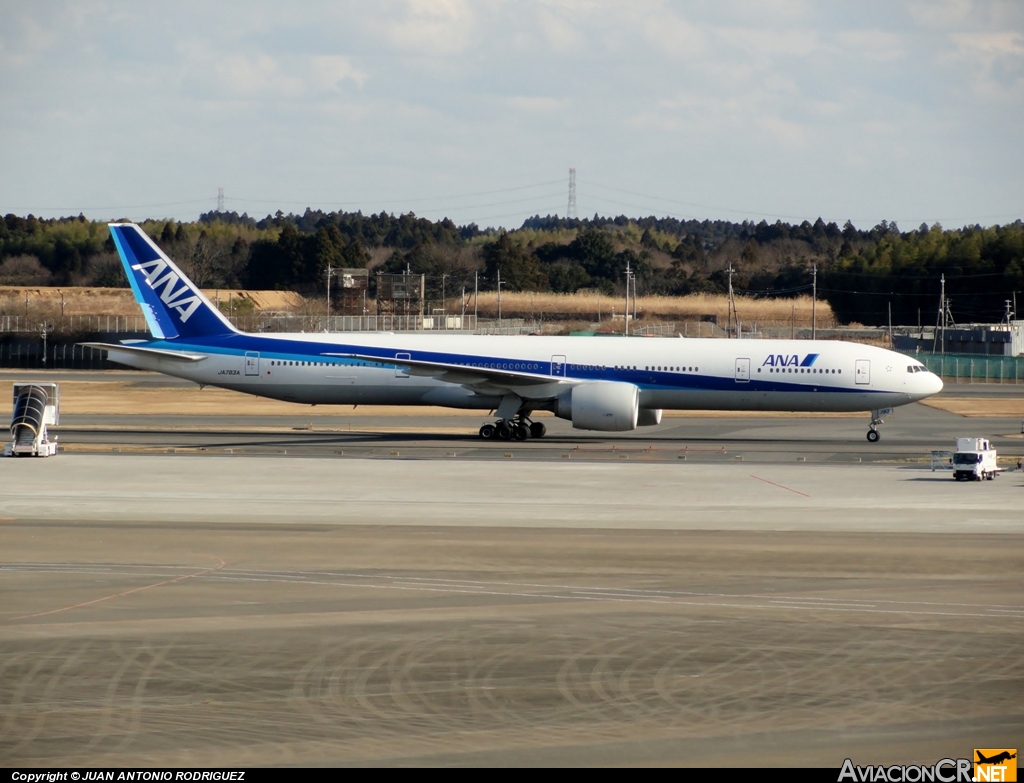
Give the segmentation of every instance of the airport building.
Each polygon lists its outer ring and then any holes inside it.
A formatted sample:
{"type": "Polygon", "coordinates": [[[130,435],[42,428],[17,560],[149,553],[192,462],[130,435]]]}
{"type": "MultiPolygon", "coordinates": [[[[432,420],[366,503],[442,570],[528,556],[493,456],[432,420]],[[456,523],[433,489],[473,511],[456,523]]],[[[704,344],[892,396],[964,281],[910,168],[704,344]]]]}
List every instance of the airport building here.
{"type": "Polygon", "coordinates": [[[1013,320],[1008,323],[990,324],[970,324],[956,327],[912,329],[907,328],[894,330],[893,339],[895,349],[905,353],[940,353],[1014,357],[1024,355],[1024,320],[1013,320]]]}

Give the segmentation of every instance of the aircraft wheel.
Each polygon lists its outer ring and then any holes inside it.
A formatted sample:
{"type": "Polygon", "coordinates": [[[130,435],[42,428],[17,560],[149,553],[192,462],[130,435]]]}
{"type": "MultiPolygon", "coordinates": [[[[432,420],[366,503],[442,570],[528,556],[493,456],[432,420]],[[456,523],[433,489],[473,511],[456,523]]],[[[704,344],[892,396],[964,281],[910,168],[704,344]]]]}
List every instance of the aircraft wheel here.
{"type": "Polygon", "coordinates": [[[868,441],[872,443],[878,442],[880,438],[880,433],[876,430],[869,430],[866,436],[868,441]]]}
{"type": "Polygon", "coordinates": [[[480,438],[486,440],[493,439],[495,436],[496,428],[491,424],[485,424],[480,428],[479,433],[480,438]]]}
{"type": "Polygon", "coordinates": [[[530,429],[526,424],[521,424],[515,427],[514,432],[515,439],[518,441],[525,441],[529,439],[530,435],[530,429]]]}
{"type": "Polygon", "coordinates": [[[542,438],[546,433],[546,427],[544,423],[540,422],[534,422],[529,425],[530,435],[534,438],[542,438]]]}
{"type": "Polygon", "coordinates": [[[502,423],[497,428],[497,437],[501,440],[507,441],[510,440],[513,434],[512,428],[507,423],[502,423]]]}

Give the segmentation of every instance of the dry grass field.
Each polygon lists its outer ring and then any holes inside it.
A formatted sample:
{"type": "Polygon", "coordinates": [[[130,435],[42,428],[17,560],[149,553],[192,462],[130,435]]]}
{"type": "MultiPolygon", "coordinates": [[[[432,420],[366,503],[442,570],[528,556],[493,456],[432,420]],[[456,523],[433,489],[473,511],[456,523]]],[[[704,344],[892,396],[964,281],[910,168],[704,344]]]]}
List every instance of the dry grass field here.
{"type": "MultiPolygon", "coordinates": [[[[70,287],[59,288],[0,286],[0,316],[29,316],[53,320],[64,316],[133,316],[140,314],[130,289],[70,287]]],[[[502,316],[509,318],[576,320],[583,322],[610,321],[614,311],[621,321],[624,299],[593,293],[559,294],[522,292],[502,294],[502,316]]],[[[728,302],[726,296],[701,294],[682,297],[654,296],[640,297],[637,301],[637,319],[642,322],[675,321],[700,321],[702,316],[715,315],[721,325],[728,320],[728,302]]],[[[811,325],[812,301],[806,296],[793,299],[736,299],[736,308],[743,325],[807,327],[811,325]]],[[[206,290],[207,297],[223,304],[232,299],[239,304],[236,311],[313,313],[324,304],[319,300],[308,300],[298,293],[282,291],[206,290]]],[[[479,296],[479,315],[484,318],[498,317],[497,292],[481,292],[479,296]]],[[[826,302],[819,300],[816,307],[818,328],[830,328],[836,325],[834,315],[826,302]]],[[[470,296],[466,309],[472,311],[473,302],[470,296]]],[[[450,302],[452,313],[458,304],[450,302]]]]}
{"type": "Polygon", "coordinates": [[[921,401],[921,404],[940,410],[966,417],[1019,417],[1024,419],[1024,398],[1002,399],[934,397],[921,401]]]}
{"type": "MultiPolygon", "coordinates": [[[[625,304],[624,297],[615,297],[594,293],[563,294],[521,292],[515,293],[502,292],[502,316],[540,319],[555,317],[595,321],[609,320],[615,312],[620,319],[625,304]]],[[[702,316],[715,315],[720,325],[728,321],[728,298],[723,295],[696,294],[682,297],[656,296],[637,297],[637,321],[700,321],[702,316]]],[[[807,327],[812,324],[812,297],[804,296],[792,299],[756,299],[736,297],[736,310],[741,321],[746,325],[755,323],[759,326],[788,326],[807,327]]],[[[480,317],[496,317],[498,313],[497,292],[480,292],[478,308],[480,317]]],[[[837,325],[834,315],[826,302],[819,300],[816,306],[817,327],[831,328],[837,325]]]]}
{"type": "MultiPolygon", "coordinates": [[[[53,320],[62,314],[66,316],[137,316],[140,312],[130,289],[79,287],[58,288],[21,286],[0,286],[0,315],[43,317],[53,320]]],[[[257,311],[301,311],[306,300],[298,293],[283,291],[211,290],[203,291],[212,301],[225,303],[232,299],[241,304],[241,308],[251,308],[257,311]]]]}

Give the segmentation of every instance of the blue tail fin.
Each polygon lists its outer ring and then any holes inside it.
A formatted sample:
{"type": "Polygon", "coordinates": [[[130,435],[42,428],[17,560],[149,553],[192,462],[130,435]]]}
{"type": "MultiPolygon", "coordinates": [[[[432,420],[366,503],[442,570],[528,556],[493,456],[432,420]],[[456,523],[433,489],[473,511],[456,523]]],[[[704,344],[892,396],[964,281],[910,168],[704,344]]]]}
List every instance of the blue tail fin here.
{"type": "Polygon", "coordinates": [[[141,307],[151,332],[156,339],[168,339],[231,334],[237,331],[224,316],[136,224],[108,224],[112,237],[125,269],[135,297],[141,307]]]}

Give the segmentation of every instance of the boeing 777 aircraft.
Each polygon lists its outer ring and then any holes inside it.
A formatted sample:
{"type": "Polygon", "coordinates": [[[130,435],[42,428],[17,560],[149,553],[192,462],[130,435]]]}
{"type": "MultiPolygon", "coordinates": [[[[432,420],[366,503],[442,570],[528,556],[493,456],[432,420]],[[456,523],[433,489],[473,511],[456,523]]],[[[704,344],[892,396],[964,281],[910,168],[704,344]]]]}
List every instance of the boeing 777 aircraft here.
{"type": "Polygon", "coordinates": [[[326,333],[252,334],[239,332],[136,224],[114,223],[109,229],[153,339],[119,344],[87,343],[105,350],[113,362],[254,395],[305,404],[366,404],[435,406],[496,411],[496,421],[480,427],[479,437],[524,440],[545,435],[544,425],[529,418],[536,411],[550,411],[578,429],[617,432],[660,423],[663,409],[872,412],[867,440],[877,442],[883,411],[937,394],[944,384],[918,361],[892,351],[853,343],[826,341],[686,339],[626,339],[540,336],[499,336],[422,333],[326,333]]]}

